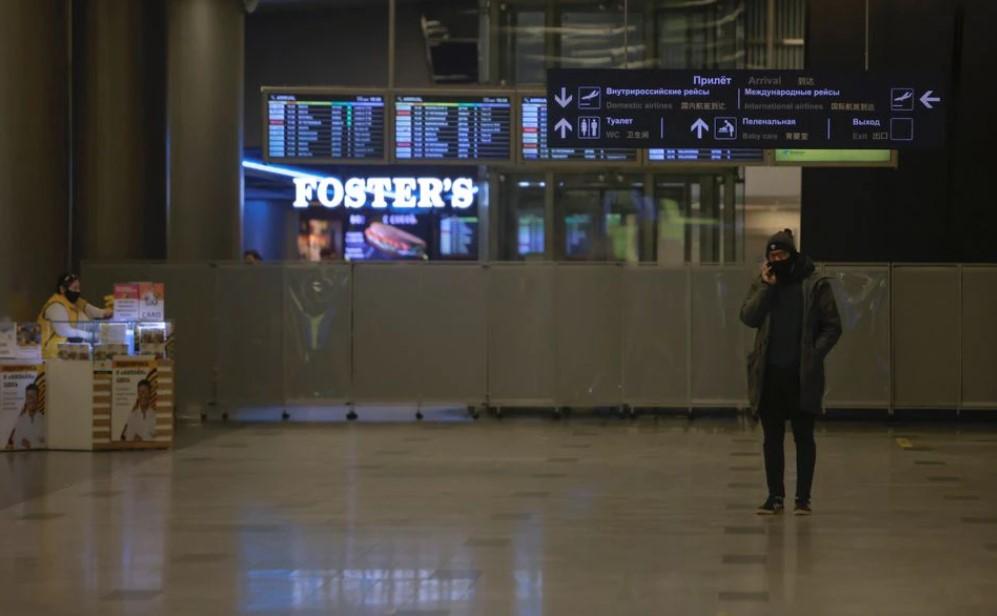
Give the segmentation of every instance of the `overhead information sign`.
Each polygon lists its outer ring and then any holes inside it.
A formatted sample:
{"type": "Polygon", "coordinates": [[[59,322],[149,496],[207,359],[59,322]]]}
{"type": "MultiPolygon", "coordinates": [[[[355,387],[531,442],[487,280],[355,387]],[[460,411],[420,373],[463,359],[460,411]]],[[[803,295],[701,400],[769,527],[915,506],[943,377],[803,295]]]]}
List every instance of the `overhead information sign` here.
{"type": "Polygon", "coordinates": [[[916,147],[940,147],[944,145],[945,102],[941,79],[924,76],[898,76],[874,73],[839,73],[741,70],[719,71],[672,70],[552,69],[547,72],[550,147],[777,148],[801,148],[896,149],[916,147]]]}
{"type": "Polygon", "coordinates": [[[385,103],[383,95],[362,95],[310,92],[275,91],[265,89],[265,130],[266,140],[264,151],[267,161],[282,162],[316,163],[336,161],[373,161],[385,159],[385,103]]]}
{"type": "Polygon", "coordinates": [[[521,156],[524,161],[593,161],[636,162],[638,158],[638,148],[627,148],[613,149],[584,147],[578,148],[551,148],[548,144],[548,122],[547,99],[542,96],[523,96],[520,101],[521,145],[521,156]]]}
{"type": "Polygon", "coordinates": [[[511,102],[509,96],[482,96],[452,94],[431,96],[405,95],[395,97],[395,158],[401,161],[499,161],[511,159],[511,102]]]}

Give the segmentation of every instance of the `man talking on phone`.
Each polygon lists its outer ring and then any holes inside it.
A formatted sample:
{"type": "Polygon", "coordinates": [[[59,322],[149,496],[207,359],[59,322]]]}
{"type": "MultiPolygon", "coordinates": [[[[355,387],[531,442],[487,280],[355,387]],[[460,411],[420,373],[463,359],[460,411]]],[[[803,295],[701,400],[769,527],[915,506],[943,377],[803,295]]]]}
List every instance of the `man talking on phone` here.
{"type": "Polygon", "coordinates": [[[792,231],[786,229],[773,235],[766,244],[766,260],[741,309],[740,316],[745,325],[757,329],[754,348],[748,359],[748,383],[751,408],[761,420],[764,434],[764,457],[769,496],[756,512],[762,515],[778,515],[784,508],[784,442],[786,420],[791,423],[796,447],[797,475],[794,515],[811,515],[811,491],[816,459],[814,432],[816,415],[821,412],[824,392],[824,360],[841,335],[841,324],[829,278],[814,275],[815,264],[797,251],[792,231]]]}

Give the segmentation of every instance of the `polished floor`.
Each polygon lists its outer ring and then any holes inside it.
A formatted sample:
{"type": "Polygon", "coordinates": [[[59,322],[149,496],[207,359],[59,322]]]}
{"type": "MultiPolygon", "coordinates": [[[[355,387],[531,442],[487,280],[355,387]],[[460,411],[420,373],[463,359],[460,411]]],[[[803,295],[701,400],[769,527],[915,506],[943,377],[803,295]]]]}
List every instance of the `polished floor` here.
{"type": "MultiPolygon", "coordinates": [[[[6,453],[0,461],[0,614],[450,614],[521,615],[632,614],[748,615],[761,614],[851,615],[997,615],[997,424],[912,424],[891,427],[882,422],[820,423],[813,518],[756,517],[752,510],[764,497],[759,431],[751,422],[730,418],[642,418],[632,422],[590,416],[555,422],[537,417],[485,418],[472,424],[448,416],[417,422],[235,424],[182,427],[177,450],[165,453],[6,453]]],[[[792,491],[792,458],[786,486],[792,491]]]]}

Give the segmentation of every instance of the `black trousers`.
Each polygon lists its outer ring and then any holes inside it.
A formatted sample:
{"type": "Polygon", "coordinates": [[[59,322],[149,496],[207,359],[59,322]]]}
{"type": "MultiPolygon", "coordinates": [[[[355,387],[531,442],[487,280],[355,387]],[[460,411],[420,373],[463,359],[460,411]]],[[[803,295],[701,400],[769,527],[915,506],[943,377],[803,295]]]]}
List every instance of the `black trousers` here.
{"type": "Polygon", "coordinates": [[[784,446],[786,420],[791,423],[796,447],[797,473],[796,500],[810,501],[816,459],[816,446],[814,437],[815,415],[800,410],[800,392],[799,369],[794,367],[787,368],[767,365],[759,412],[764,434],[764,456],[769,496],[785,497],[784,474],[785,461],[784,446]]]}

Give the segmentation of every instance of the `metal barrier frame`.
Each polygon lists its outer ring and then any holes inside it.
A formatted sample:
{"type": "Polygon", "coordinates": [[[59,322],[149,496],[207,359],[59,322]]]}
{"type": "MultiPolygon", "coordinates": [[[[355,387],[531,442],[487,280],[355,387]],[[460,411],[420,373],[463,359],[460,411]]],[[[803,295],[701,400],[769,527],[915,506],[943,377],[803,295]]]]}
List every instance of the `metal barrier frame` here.
{"type": "MultiPolygon", "coordinates": [[[[356,387],[357,336],[356,331],[356,303],[358,268],[408,268],[419,273],[419,268],[436,267],[435,263],[374,264],[352,263],[347,265],[350,342],[348,346],[348,394],[341,396],[310,398],[290,397],[286,374],[281,374],[282,405],[329,404],[349,405],[383,403],[423,406],[433,404],[465,404],[471,407],[552,407],[557,409],[571,402],[558,394],[559,354],[556,331],[551,331],[549,340],[552,362],[549,396],[522,398],[497,395],[493,390],[492,374],[496,367],[491,351],[495,335],[492,326],[496,308],[490,296],[495,272],[539,267],[552,268],[551,322],[555,324],[562,306],[557,296],[557,273],[579,265],[595,266],[620,272],[622,293],[623,275],[634,268],[653,271],[684,272],[685,343],[681,353],[686,363],[684,399],[658,399],[629,395],[626,388],[627,362],[625,353],[630,322],[627,311],[620,310],[616,325],[619,342],[619,374],[611,377],[619,381],[611,384],[620,394],[611,402],[621,410],[637,407],[683,409],[691,413],[697,408],[720,407],[747,408],[747,398],[722,398],[694,397],[694,348],[693,316],[694,303],[693,274],[698,271],[726,271],[751,277],[754,268],[742,265],[695,265],[673,266],[655,264],[474,262],[470,263],[447,263],[443,266],[479,269],[484,300],[483,331],[483,392],[447,399],[421,393],[413,399],[383,399],[369,395],[359,396],[356,387]]],[[[826,263],[819,266],[821,272],[831,268],[886,268],[889,291],[889,325],[887,333],[889,350],[889,401],[838,400],[829,409],[880,409],[891,413],[905,409],[939,409],[938,404],[897,401],[896,376],[896,317],[902,307],[897,306],[895,276],[897,269],[914,270],[923,267],[954,269],[957,273],[959,297],[957,332],[959,343],[959,400],[955,405],[943,407],[958,411],[997,410],[997,400],[965,401],[966,326],[962,322],[964,315],[964,274],[972,269],[997,270],[994,265],[850,263],[826,263]]],[[[156,269],[163,266],[176,267],[184,264],[134,261],[130,262],[87,262],[83,264],[84,278],[103,281],[155,278],[156,269]]],[[[219,278],[233,262],[221,263],[191,263],[209,268],[212,289],[219,289],[219,278]]],[[[213,400],[177,400],[193,407],[207,408],[219,403],[217,377],[213,386],[213,400]]],[[[211,305],[200,325],[208,328],[220,318],[211,305]]],[[[185,330],[185,323],[178,323],[178,336],[203,335],[207,332],[185,330]]],[[[215,367],[219,350],[216,330],[208,334],[215,336],[215,367]]],[[[102,294],[110,290],[88,287],[88,292],[102,294]]],[[[287,334],[282,332],[280,353],[287,353],[283,340],[287,334]]],[[[286,327],[285,314],[281,314],[281,328],[286,327]]],[[[283,264],[269,264],[264,267],[281,267],[283,273],[283,264]]],[[[167,311],[170,306],[170,292],[167,288],[167,311]]],[[[288,284],[282,272],[282,288],[288,284]]],[[[260,401],[260,405],[270,405],[271,401],[260,401]]],[[[287,308],[282,298],[282,311],[287,308]]]]}

